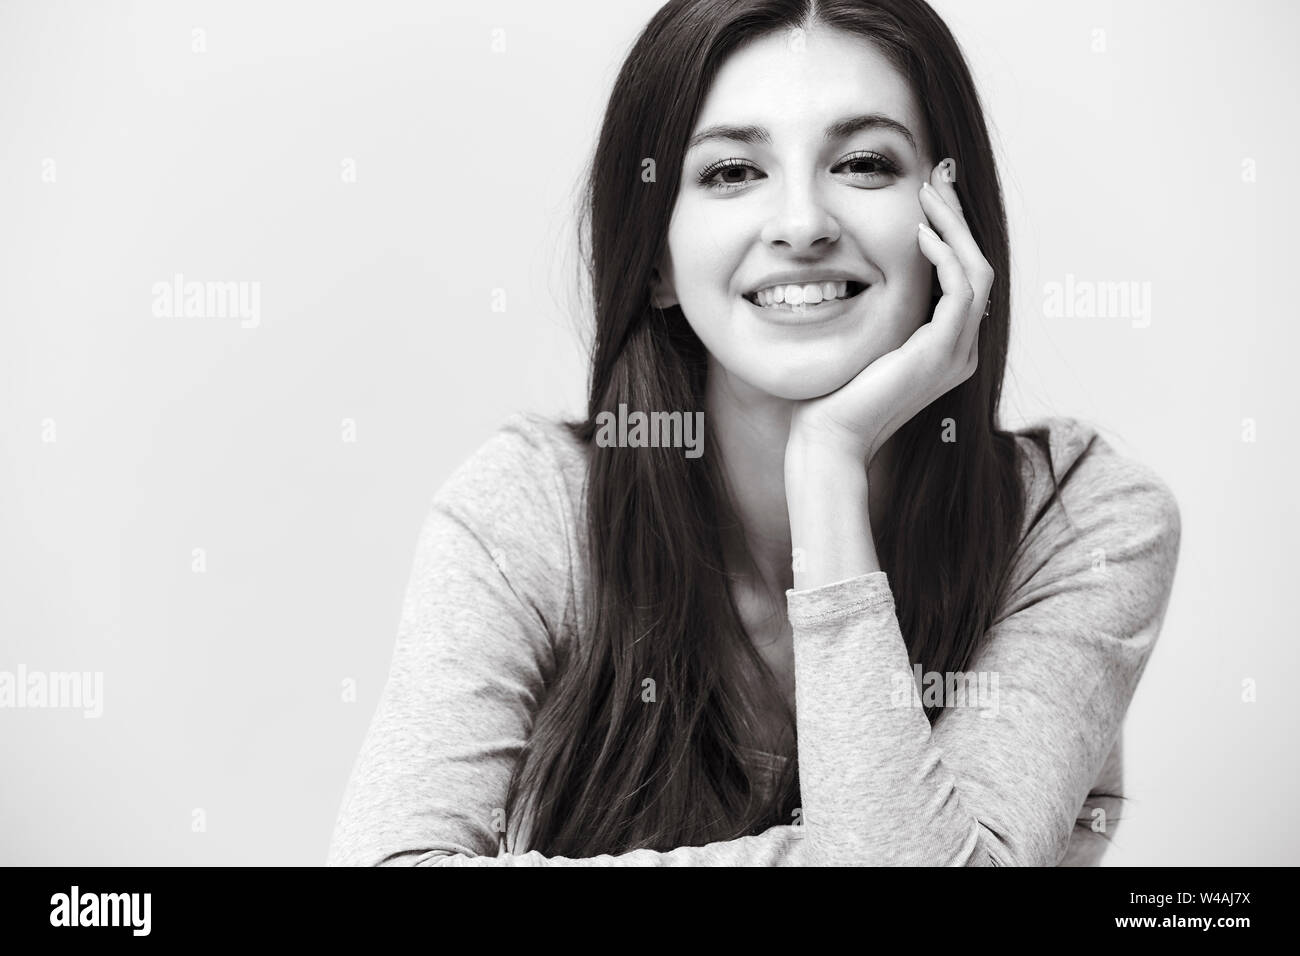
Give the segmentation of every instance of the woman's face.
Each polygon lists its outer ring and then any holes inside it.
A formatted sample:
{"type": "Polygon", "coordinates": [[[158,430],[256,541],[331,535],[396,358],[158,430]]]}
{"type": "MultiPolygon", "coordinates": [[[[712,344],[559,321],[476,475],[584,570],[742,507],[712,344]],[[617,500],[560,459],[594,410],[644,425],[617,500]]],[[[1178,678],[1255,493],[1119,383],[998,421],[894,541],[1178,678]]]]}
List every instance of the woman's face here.
{"type": "Polygon", "coordinates": [[[733,53],[718,72],[691,136],[654,297],[662,308],[677,303],[712,356],[710,375],[725,374],[729,385],[795,401],[834,392],[878,357],[898,347],[929,317],[932,267],[918,247],[917,224],[925,219],[917,191],[933,170],[920,110],[907,83],[870,42],[848,33],[823,28],[766,35],[733,53]]]}

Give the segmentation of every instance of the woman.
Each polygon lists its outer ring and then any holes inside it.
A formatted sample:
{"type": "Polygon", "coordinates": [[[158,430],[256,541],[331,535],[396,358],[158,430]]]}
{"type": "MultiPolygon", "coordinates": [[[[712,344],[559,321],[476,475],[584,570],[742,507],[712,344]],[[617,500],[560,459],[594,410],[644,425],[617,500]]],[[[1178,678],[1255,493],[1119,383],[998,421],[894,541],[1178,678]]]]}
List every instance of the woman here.
{"type": "Polygon", "coordinates": [[[1159,632],[1177,561],[1180,513],[1166,485],[1143,465],[1121,458],[1084,423],[1059,417],[1017,434],[996,427],[1010,322],[1006,217],[988,136],[970,73],[950,32],[923,0],[673,0],[658,12],[632,49],[614,87],[590,175],[586,224],[596,329],[587,420],[570,426],[518,415],[441,488],[421,536],[389,681],[347,791],[331,847],[330,863],[490,865],[864,864],[1049,865],[1094,861],[1115,824],[1121,720],[1159,632]],[[702,412],[704,429],[689,448],[687,427],[702,412]]]}

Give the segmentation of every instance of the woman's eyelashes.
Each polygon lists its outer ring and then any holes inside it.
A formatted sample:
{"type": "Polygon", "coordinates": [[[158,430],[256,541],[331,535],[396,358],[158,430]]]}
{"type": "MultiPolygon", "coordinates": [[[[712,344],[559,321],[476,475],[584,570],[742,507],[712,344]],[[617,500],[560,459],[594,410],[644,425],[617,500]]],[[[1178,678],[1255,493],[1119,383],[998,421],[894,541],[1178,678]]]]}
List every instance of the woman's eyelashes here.
{"type": "Polygon", "coordinates": [[[726,190],[741,186],[746,182],[752,180],[729,178],[719,180],[719,176],[731,177],[732,173],[740,173],[743,177],[748,171],[761,175],[759,168],[749,161],[737,158],[728,158],[711,164],[700,170],[697,176],[698,184],[707,188],[726,190]]]}
{"type": "Polygon", "coordinates": [[[853,171],[854,175],[879,178],[897,175],[902,171],[893,161],[881,154],[870,151],[858,151],[847,156],[839,162],[835,168],[860,167],[853,171]],[[876,166],[875,170],[861,170],[862,166],[876,166]]]}
{"type": "MultiPolygon", "coordinates": [[[[833,174],[842,175],[858,185],[874,188],[886,184],[888,180],[900,174],[899,166],[887,157],[873,151],[862,150],[846,155],[829,168],[833,174]]],[[[732,157],[709,164],[697,173],[697,184],[707,189],[722,192],[729,192],[744,188],[748,184],[764,177],[762,170],[754,163],[745,159],[732,157]]]]}

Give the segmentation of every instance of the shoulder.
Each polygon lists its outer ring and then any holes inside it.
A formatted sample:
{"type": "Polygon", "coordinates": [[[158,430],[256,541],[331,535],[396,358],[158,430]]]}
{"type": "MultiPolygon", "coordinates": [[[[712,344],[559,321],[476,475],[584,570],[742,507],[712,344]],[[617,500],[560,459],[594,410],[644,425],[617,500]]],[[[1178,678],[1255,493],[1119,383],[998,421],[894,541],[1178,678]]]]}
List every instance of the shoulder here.
{"type": "Polygon", "coordinates": [[[1022,477],[1026,490],[1026,518],[1030,523],[1047,504],[1054,489],[1053,474],[1071,523],[1076,518],[1092,523],[1104,520],[1111,523],[1155,525],[1176,537],[1182,525],[1177,499],[1168,483],[1151,467],[1107,439],[1096,425],[1073,417],[1055,416],[1036,419],[1014,430],[1021,452],[1022,477]],[[1041,444],[1031,436],[1035,433],[1045,439],[1041,444]]]}
{"type": "Polygon", "coordinates": [[[580,572],[587,449],[562,419],[530,413],[513,413],[458,466],[434,494],[427,537],[431,541],[448,528],[458,545],[448,558],[492,576],[500,574],[519,598],[537,609],[553,625],[574,612],[575,576],[580,572]]]}
{"type": "Polygon", "coordinates": [[[1013,431],[1021,451],[1021,473],[1026,493],[1016,584],[1069,577],[1099,581],[1104,574],[1111,585],[1122,585],[1134,599],[1144,597],[1152,610],[1163,607],[1171,587],[1181,538],[1181,516],[1177,499],[1169,484],[1151,467],[1104,436],[1096,425],[1073,417],[1057,416],[1034,419],[1013,431]]]}
{"type": "MultiPolygon", "coordinates": [[[[444,504],[455,503],[465,507],[479,506],[497,512],[507,505],[544,504],[576,499],[581,493],[586,471],[586,449],[562,419],[526,412],[510,415],[450,476],[437,492],[436,500],[444,504]]],[[[527,518],[527,510],[515,517],[527,518]]]]}

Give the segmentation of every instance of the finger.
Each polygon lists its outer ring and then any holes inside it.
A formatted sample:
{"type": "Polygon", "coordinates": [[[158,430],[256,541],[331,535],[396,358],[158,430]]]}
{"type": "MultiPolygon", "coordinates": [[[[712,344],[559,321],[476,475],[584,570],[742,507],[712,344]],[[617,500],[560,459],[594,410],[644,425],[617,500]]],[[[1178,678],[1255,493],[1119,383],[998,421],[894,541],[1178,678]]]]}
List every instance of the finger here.
{"type": "Polygon", "coordinates": [[[987,303],[980,313],[980,317],[973,322],[969,323],[969,328],[967,332],[968,340],[964,343],[966,358],[968,363],[978,362],[978,350],[980,333],[983,321],[988,315],[988,308],[987,303]]]}
{"type": "Polygon", "coordinates": [[[957,173],[955,159],[947,158],[935,167],[930,179],[931,185],[935,187],[943,198],[959,213],[963,212],[956,188],[957,173]]]}
{"type": "MultiPolygon", "coordinates": [[[[930,182],[944,200],[965,220],[964,212],[957,189],[957,165],[955,159],[948,157],[941,161],[932,172],[930,182]]],[[[980,316],[972,324],[966,333],[969,339],[969,348],[967,354],[968,363],[978,361],[979,334],[983,320],[988,316],[988,303],[986,295],[984,307],[980,312],[980,316]]],[[[979,305],[978,289],[974,305],[979,305]]]]}
{"type": "Polygon", "coordinates": [[[971,280],[973,289],[986,292],[991,287],[993,275],[991,268],[980,251],[963,216],[948,203],[934,186],[925,182],[921,189],[921,202],[923,210],[940,236],[956,253],[971,280]]]}
{"type": "MultiPolygon", "coordinates": [[[[919,227],[919,248],[936,267],[942,292],[931,322],[939,339],[953,354],[957,354],[963,331],[970,323],[969,314],[973,304],[974,291],[969,282],[962,264],[955,252],[938,234],[922,223],[919,227]]],[[[964,359],[968,352],[962,350],[961,354],[964,359]]]]}
{"type": "Polygon", "coordinates": [[[991,267],[980,251],[963,216],[950,206],[934,187],[926,183],[921,189],[921,202],[923,210],[934,224],[941,237],[959,258],[973,292],[969,320],[961,338],[968,351],[978,331],[993,283],[994,275],[991,267]]]}

